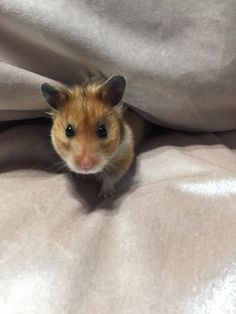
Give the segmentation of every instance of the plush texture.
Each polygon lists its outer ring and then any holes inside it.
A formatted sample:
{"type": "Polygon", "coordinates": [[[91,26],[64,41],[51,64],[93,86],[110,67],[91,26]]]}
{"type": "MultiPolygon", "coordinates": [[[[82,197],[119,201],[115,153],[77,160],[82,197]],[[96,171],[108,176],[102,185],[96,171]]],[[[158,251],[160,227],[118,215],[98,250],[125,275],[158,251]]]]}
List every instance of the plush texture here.
{"type": "Polygon", "coordinates": [[[236,312],[236,168],[235,19],[234,1],[207,0],[193,1],[133,1],[73,1],[51,0],[47,2],[11,0],[0,0],[0,7],[0,157],[0,313],[9,314],[127,314],[232,314],[236,312]],[[181,130],[157,134],[143,143],[139,150],[135,166],[119,185],[117,196],[103,201],[97,197],[99,189],[94,181],[79,178],[65,172],[50,143],[50,122],[44,119],[29,119],[43,117],[47,107],[40,93],[40,84],[47,82],[51,84],[73,84],[82,82],[100,70],[108,75],[116,73],[124,75],[129,79],[124,99],[153,121],[181,130]],[[208,133],[187,133],[183,130],[212,131],[208,133]]]}
{"type": "MultiPolygon", "coordinates": [[[[236,94],[235,84],[236,70],[235,52],[236,44],[236,13],[234,1],[230,0],[168,1],[136,1],[128,0],[95,1],[51,0],[43,3],[27,0],[2,0],[0,5],[1,59],[0,108],[6,110],[45,110],[45,104],[40,96],[39,87],[40,83],[53,79],[62,83],[73,84],[82,82],[93,73],[101,71],[108,75],[121,74],[127,76],[128,84],[125,100],[146,113],[149,118],[161,124],[185,130],[216,131],[233,130],[236,126],[236,108],[235,104],[236,94]]],[[[7,119],[11,119],[10,111],[7,119]]]]}
{"type": "Polygon", "coordinates": [[[14,314],[117,313],[152,313],[226,314],[235,312],[236,268],[236,149],[235,141],[236,131],[221,134],[193,135],[172,132],[152,138],[143,145],[138,155],[135,172],[130,174],[120,187],[120,193],[114,198],[102,201],[97,197],[98,187],[87,180],[81,181],[69,174],[53,172],[60,167],[55,161],[48,138],[48,130],[45,124],[34,123],[34,125],[14,126],[0,133],[1,150],[0,161],[4,168],[1,172],[0,241],[0,313],[14,314]]]}

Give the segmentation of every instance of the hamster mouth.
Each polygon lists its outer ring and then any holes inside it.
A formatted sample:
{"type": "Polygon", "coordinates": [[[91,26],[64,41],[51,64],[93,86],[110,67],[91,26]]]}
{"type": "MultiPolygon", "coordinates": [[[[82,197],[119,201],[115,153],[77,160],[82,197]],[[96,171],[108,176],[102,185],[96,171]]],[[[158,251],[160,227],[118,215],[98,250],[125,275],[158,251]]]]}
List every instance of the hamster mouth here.
{"type": "Polygon", "coordinates": [[[89,169],[83,169],[78,166],[77,165],[68,163],[68,166],[71,171],[78,174],[88,175],[93,174],[97,174],[101,172],[103,172],[102,171],[106,165],[106,161],[104,160],[105,161],[101,162],[93,167],[89,169]]]}

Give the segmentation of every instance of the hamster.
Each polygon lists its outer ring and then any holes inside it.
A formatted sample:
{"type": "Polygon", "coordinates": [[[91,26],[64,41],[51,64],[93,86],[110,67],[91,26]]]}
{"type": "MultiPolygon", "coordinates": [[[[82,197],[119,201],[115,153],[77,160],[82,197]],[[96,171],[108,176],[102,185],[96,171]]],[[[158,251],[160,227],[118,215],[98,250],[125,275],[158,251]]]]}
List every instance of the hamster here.
{"type": "Polygon", "coordinates": [[[101,189],[99,195],[104,198],[113,195],[117,183],[127,172],[131,166],[135,156],[135,148],[140,142],[144,136],[145,124],[145,120],[134,111],[126,106],[122,99],[125,91],[126,81],[124,77],[116,75],[103,80],[92,81],[83,86],[65,87],[55,87],[45,83],[41,85],[41,90],[42,94],[52,111],[52,118],[53,122],[51,132],[51,137],[53,145],[57,153],[72,172],[85,175],[92,174],[101,182],[101,189]]]}

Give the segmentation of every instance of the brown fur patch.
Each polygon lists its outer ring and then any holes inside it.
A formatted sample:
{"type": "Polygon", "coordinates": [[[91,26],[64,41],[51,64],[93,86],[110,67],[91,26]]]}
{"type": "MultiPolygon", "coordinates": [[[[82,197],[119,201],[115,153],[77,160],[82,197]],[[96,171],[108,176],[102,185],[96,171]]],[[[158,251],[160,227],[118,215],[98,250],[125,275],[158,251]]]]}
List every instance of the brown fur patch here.
{"type": "Polygon", "coordinates": [[[123,111],[122,106],[117,106],[113,107],[99,100],[97,96],[97,92],[99,87],[98,83],[93,83],[86,86],[76,86],[67,90],[67,96],[66,101],[57,112],[53,113],[53,118],[52,137],[54,146],[59,155],[69,164],[76,166],[87,154],[98,166],[103,164],[104,174],[113,177],[116,182],[126,173],[130,167],[134,158],[134,146],[140,142],[143,136],[145,121],[131,109],[123,111]],[[119,145],[123,142],[125,134],[125,125],[131,128],[133,135],[133,140],[130,136],[130,142],[122,153],[117,155],[117,158],[110,160],[114,153],[119,150],[119,145]],[[103,123],[107,129],[107,138],[99,138],[97,134],[98,127],[103,123]],[[71,138],[66,137],[65,130],[69,123],[74,128],[74,136],[71,138]]]}
{"type": "Polygon", "coordinates": [[[116,149],[120,141],[120,132],[121,124],[119,114],[116,109],[103,103],[96,98],[96,92],[98,87],[95,85],[89,85],[86,87],[76,87],[70,90],[68,99],[61,110],[55,113],[53,117],[53,125],[52,132],[57,151],[60,155],[64,156],[68,153],[81,156],[81,158],[86,154],[94,156],[94,159],[98,161],[102,159],[101,155],[109,157],[116,149]],[[100,124],[105,124],[108,135],[106,139],[99,138],[97,134],[97,130],[100,124]],[[66,138],[65,130],[68,124],[73,126],[75,133],[72,139],[66,138]]]}

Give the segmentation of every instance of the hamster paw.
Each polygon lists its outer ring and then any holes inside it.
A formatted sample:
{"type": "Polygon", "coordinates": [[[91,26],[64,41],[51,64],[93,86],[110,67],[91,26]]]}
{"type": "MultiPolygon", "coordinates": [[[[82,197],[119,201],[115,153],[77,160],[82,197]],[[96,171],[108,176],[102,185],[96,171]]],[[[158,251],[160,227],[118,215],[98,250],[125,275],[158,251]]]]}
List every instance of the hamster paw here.
{"type": "Polygon", "coordinates": [[[113,196],[115,194],[115,190],[113,186],[109,186],[104,183],[103,183],[102,187],[99,193],[99,197],[101,198],[105,198],[103,199],[113,196]]]}

